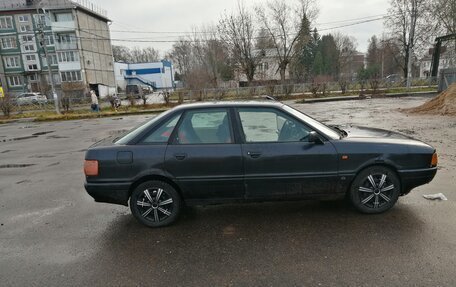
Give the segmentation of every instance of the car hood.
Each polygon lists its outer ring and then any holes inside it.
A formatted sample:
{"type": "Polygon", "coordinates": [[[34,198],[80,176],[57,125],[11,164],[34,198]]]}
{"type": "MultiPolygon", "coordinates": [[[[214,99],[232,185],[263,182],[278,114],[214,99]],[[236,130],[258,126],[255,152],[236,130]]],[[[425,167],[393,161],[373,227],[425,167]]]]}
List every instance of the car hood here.
{"type": "Polygon", "coordinates": [[[346,138],[378,138],[399,139],[413,139],[413,138],[406,135],[400,133],[382,129],[365,127],[359,126],[345,126],[339,128],[343,129],[347,134],[346,138]]]}

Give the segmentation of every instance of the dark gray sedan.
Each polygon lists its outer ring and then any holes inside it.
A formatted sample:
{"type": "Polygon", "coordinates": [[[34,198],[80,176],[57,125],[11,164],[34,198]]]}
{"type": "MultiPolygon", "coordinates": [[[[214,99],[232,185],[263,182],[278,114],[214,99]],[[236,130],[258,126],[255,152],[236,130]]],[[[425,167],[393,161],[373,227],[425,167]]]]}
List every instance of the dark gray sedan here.
{"type": "Polygon", "coordinates": [[[401,195],[405,195],[412,189],[431,181],[437,172],[437,157],[435,149],[429,145],[401,134],[385,130],[359,127],[340,128],[327,126],[288,106],[277,102],[222,102],[183,105],[166,112],[119,138],[109,138],[93,145],[87,152],[85,158],[86,190],[96,201],[130,206],[132,214],[142,223],[152,227],[165,226],[175,221],[183,205],[195,205],[276,200],[294,200],[308,198],[322,199],[347,197],[356,209],[364,213],[380,213],[390,209],[401,195]]]}

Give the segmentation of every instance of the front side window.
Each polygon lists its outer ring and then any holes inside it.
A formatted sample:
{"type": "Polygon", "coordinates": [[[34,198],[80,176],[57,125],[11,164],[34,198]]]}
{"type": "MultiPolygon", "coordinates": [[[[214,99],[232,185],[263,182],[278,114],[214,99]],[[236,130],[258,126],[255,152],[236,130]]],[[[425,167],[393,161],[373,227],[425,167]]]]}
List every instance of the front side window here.
{"type": "Polygon", "coordinates": [[[145,137],[141,142],[142,143],[167,143],[169,138],[175,127],[181,115],[180,113],[176,115],[164,123],[150,134],[145,137]]]}
{"type": "Polygon", "coordinates": [[[263,142],[292,142],[305,141],[311,130],[303,124],[295,119],[277,110],[268,108],[240,108],[238,110],[242,125],[242,127],[245,137],[246,143],[263,142]]]}
{"type": "Polygon", "coordinates": [[[207,110],[202,110],[190,111],[185,114],[178,128],[176,140],[176,144],[218,144],[233,143],[233,138],[231,130],[231,126],[227,109],[209,109],[207,110]]]}

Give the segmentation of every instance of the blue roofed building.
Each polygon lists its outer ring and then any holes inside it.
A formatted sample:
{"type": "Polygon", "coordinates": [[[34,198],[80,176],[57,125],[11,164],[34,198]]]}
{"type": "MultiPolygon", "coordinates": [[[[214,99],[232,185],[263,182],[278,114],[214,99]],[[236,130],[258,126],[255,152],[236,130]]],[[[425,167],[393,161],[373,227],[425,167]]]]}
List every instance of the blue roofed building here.
{"type": "Polygon", "coordinates": [[[140,86],[153,88],[154,90],[173,89],[174,87],[173,67],[171,61],[163,60],[158,62],[144,63],[135,63],[131,64],[119,62],[115,62],[115,70],[116,82],[118,89],[125,91],[127,85],[140,85],[140,86]]]}

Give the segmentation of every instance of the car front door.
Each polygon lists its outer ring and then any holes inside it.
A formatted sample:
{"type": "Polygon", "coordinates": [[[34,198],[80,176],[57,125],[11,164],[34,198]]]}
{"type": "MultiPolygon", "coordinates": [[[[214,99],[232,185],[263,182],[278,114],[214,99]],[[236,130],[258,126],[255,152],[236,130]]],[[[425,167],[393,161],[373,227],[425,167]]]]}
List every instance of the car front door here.
{"type": "Polygon", "coordinates": [[[337,153],[333,145],[324,139],[321,143],[309,142],[308,138],[312,129],[300,121],[280,110],[275,108],[246,108],[237,108],[241,133],[245,142],[241,145],[244,160],[246,191],[246,197],[251,199],[284,198],[295,198],[333,192],[337,181],[338,167],[337,153]]]}
{"type": "Polygon", "coordinates": [[[187,201],[210,201],[221,202],[225,200],[242,199],[245,193],[243,178],[243,163],[240,143],[236,143],[229,109],[221,108],[211,108],[209,109],[196,109],[185,112],[173,134],[172,142],[167,147],[165,158],[165,169],[175,178],[182,190],[187,201]]]}

